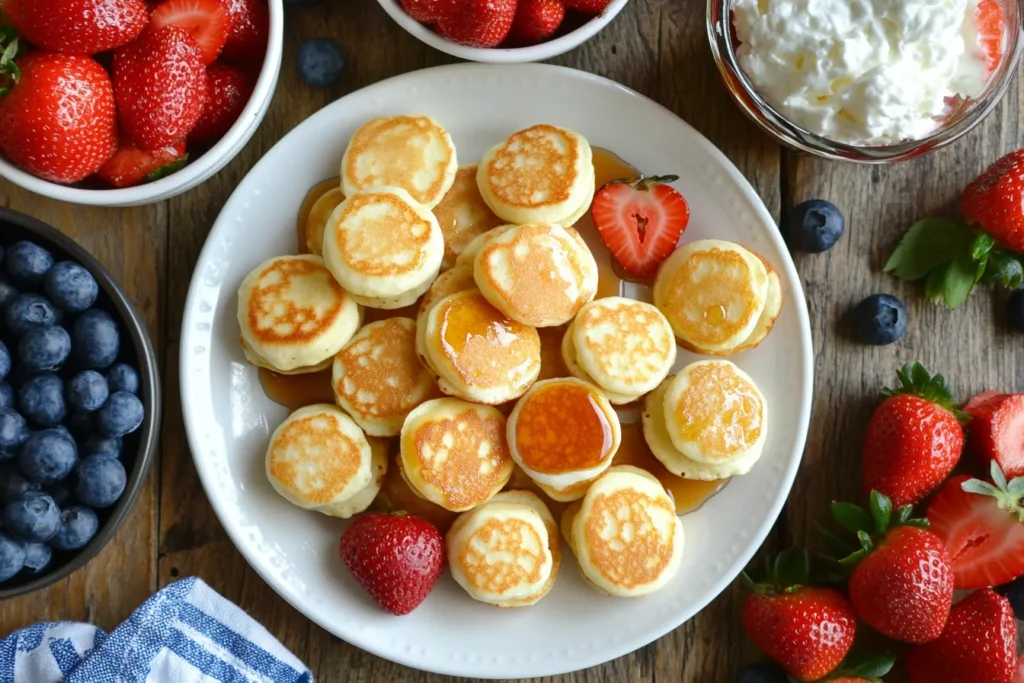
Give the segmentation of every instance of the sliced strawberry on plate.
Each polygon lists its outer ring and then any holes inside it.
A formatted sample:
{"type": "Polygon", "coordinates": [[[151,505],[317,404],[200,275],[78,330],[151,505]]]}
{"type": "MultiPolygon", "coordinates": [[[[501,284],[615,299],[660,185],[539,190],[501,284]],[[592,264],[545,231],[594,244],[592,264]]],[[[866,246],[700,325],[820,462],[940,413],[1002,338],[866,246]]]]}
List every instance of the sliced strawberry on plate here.
{"type": "Polygon", "coordinates": [[[90,55],[110,50],[127,44],[136,39],[148,25],[149,15],[145,4],[140,0],[5,0],[1,3],[6,20],[21,33],[24,38],[37,47],[65,54],[90,55]]]}
{"type": "Polygon", "coordinates": [[[592,218],[604,243],[628,275],[641,279],[653,278],[662,262],[673,252],[688,223],[690,213],[687,202],[680,193],[667,184],[676,181],[678,176],[653,176],[635,179],[617,180],[600,188],[595,195],[591,208],[592,218]]]}
{"type": "Polygon", "coordinates": [[[942,538],[951,556],[955,589],[972,589],[1005,584],[1024,574],[1024,506],[1020,503],[1024,491],[1024,478],[1014,479],[1008,483],[998,465],[993,461],[992,468],[993,484],[965,476],[957,476],[948,480],[929,505],[926,515],[932,531],[942,538]]]}
{"type": "Polygon", "coordinates": [[[224,0],[166,0],[153,11],[151,22],[152,29],[157,30],[168,25],[178,26],[188,31],[202,52],[204,64],[210,64],[214,62],[224,47],[232,27],[231,18],[224,0]]]}
{"type": "Polygon", "coordinates": [[[129,141],[125,141],[114,154],[97,172],[100,178],[113,187],[128,187],[155,180],[180,168],[187,159],[185,143],[181,141],[155,151],[144,151],[129,141]]]}
{"type": "Polygon", "coordinates": [[[236,120],[248,101],[253,89],[253,83],[246,73],[233,65],[218,63],[207,68],[208,82],[208,92],[201,116],[195,127],[188,136],[189,141],[200,143],[215,141],[224,135],[236,120]]]}
{"type": "Polygon", "coordinates": [[[224,48],[224,55],[233,59],[253,61],[261,59],[265,51],[269,36],[269,11],[265,0],[224,0],[231,19],[231,30],[224,48]]]}
{"type": "Polygon", "coordinates": [[[995,70],[1001,61],[1004,51],[1005,20],[1000,0],[981,0],[978,4],[975,11],[975,25],[978,41],[985,56],[986,66],[989,71],[995,70]]]}
{"type": "Polygon", "coordinates": [[[978,400],[972,408],[970,402],[964,409],[973,417],[968,426],[972,451],[983,460],[991,460],[997,463],[1008,477],[1024,476],[1024,394],[997,394],[982,401],[978,400]]]}

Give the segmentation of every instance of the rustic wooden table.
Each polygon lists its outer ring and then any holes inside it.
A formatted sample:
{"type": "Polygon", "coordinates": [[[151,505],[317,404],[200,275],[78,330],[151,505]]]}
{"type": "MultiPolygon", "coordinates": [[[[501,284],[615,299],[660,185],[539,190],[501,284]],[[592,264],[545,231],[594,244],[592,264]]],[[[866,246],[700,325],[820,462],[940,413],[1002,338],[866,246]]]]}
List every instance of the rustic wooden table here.
{"type": "MultiPolygon", "coordinates": [[[[859,495],[859,447],[877,390],[893,380],[896,366],[916,358],[948,376],[961,397],[986,388],[1024,389],[1023,338],[1004,329],[1002,296],[978,291],[964,309],[953,313],[924,301],[918,287],[903,285],[879,270],[903,229],[918,217],[954,212],[957,192],[991,161],[1024,143],[1021,82],[1015,81],[1004,101],[979,128],[948,150],[896,166],[867,167],[831,163],[783,150],[746,120],[730,101],[713,64],[706,37],[704,4],[698,0],[634,0],[601,35],[555,62],[606,76],[661,102],[712,140],[745,174],[776,218],[804,199],[822,196],[836,203],[847,215],[846,237],[826,255],[795,257],[808,299],[815,351],[815,396],[812,422],[803,464],[788,503],[767,545],[771,548],[812,541],[813,522],[826,516],[830,500],[859,495]],[[908,304],[912,323],[901,342],[881,349],[859,345],[845,337],[840,318],[855,302],[874,292],[892,292],[908,304]]],[[[452,61],[406,34],[371,0],[325,0],[315,7],[292,12],[287,20],[283,72],[271,109],[254,139],[226,169],[199,188],[165,203],[132,209],[94,209],[45,200],[0,180],[0,203],[58,226],[97,256],[123,284],[147,320],[163,362],[165,410],[161,452],[132,515],[106,549],[85,568],[54,587],[0,605],[0,633],[40,620],[84,620],[113,628],[156,589],[182,576],[197,575],[249,612],[310,666],[319,681],[417,683],[450,680],[397,666],[346,644],[309,622],[269,588],[235,550],[212,511],[195,472],[183,430],[177,375],[179,331],[189,275],[208,231],[226,199],[250,167],[284,134],[323,106],[353,90],[394,75],[452,61]],[[298,44],[319,35],[335,38],[349,59],[342,82],[328,90],[301,85],[295,68],[298,44]]],[[[601,667],[553,679],[557,681],[728,683],[752,653],[739,624],[740,590],[733,586],[691,621],[657,642],[601,667]]]]}

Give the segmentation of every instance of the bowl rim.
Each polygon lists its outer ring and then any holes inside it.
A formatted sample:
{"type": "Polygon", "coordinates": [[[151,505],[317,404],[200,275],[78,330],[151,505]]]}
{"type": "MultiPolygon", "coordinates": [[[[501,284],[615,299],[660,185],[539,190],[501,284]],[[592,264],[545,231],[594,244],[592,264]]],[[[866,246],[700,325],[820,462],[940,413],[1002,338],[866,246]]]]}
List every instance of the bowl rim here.
{"type": "Polygon", "coordinates": [[[22,170],[0,155],[0,176],[28,191],[57,200],[81,205],[120,207],[148,204],[168,199],[191,189],[204,182],[218,172],[236,156],[256,131],[265,115],[276,88],[283,56],[283,35],[284,15],[283,0],[267,0],[270,13],[270,23],[267,49],[251,96],[236,120],[220,140],[193,161],[178,171],[153,182],[126,188],[100,189],[86,189],[50,182],[22,170]]]}
{"type": "Polygon", "coordinates": [[[140,397],[147,409],[139,434],[139,445],[134,465],[128,476],[124,493],[114,508],[110,516],[94,537],[72,560],[51,572],[45,573],[27,582],[11,588],[4,588],[0,583],[0,600],[26,595],[48,586],[73,574],[97,556],[116,535],[132,510],[142,490],[156,456],[162,419],[162,398],[158,359],[144,322],[134,305],[103,265],[82,246],[52,226],[25,214],[0,206],[0,224],[8,223],[23,229],[47,242],[47,247],[62,251],[85,267],[96,279],[101,289],[109,298],[138,356],[140,381],[140,397]]]}
{"type": "MultiPolygon", "coordinates": [[[[837,142],[796,125],[763,98],[739,65],[732,40],[732,31],[729,7],[734,0],[706,0],[706,30],[713,58],[722,80],[733,101],[749,119],[776,141],[794,150],[831,160],[862,164],[880,164],[904,161],[944,148],[957,141],[981,123],[1004,98],[1024,53],[1024,25],[1019,25],[1020,18],[1024,16],[1024,0],[1004,0],[1017,7],[1018,25],[1013,52],[1007,52],[983,95],[976,100],[980,105],[946,127],[940,127],[927,137],[888,145],[862,146],[837,142]]],[[[1007,38],[1013,38],[1010,27],[1007,38]]]]}
{"type": "Polygon", "coordinates": [[[619,14],[630,0],[612,0],[602,12],[571,32],[552,40],[529,46],[514,48],[479,48],[462,45],[446,39],[427,26],[417,21],[405,12],[398,0],[376,0],[386,13],[407,32],[422,42],[449,55],[467,60],[488,63],[521,63],[546,60],[560,55],[581,45],[599,32],[619,14]]]}

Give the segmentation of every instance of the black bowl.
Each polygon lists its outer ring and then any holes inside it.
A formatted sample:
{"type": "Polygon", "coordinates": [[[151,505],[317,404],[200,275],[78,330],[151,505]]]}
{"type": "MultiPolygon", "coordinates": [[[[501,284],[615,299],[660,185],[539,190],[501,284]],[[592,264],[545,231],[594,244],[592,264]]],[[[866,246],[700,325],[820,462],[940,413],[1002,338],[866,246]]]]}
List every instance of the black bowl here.
{"type": "Polygon", "coordinates": [[[120,323],[123,342],[118,360],[131,364],[138,369],[140,380],[139,397],[146,409],[145,419],[140,428],[124,438],[124,451],[121,459],[128,474],[125,491],[114,507],[96,512],[100,517],[100,527],[94,538],[81,550],[70,552],[54,551],[52,564],[41,574],[30,574],[24,571],[0,585],[0,600],[27,594],[65,578],[85,565],[114,537],[136,501],[155,457],[161,417],[161,394],[157,359],[144,322],[130,300],[100,263],[78,244],[57,230],[29,216],[0,207],[0,241],[6,245],[23,239],[35,242],[50,250],[57,260],[73,260],[85,267],[99,283],[100,295],[95,306],[105,310],[120,323]]]}

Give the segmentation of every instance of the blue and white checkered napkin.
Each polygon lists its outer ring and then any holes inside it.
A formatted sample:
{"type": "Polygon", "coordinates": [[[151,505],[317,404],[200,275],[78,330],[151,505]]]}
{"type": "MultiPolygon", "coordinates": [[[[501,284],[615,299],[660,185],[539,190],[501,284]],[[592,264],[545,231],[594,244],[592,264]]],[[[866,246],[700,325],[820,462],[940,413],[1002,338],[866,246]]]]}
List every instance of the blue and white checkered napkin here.
{"type": "Polygon", "coordinates": [[[13,632],[0,641],[0,683],[244,683],[312,683],[313,678],[304,665],[267,631],[240,609],[197,578],[188,578],[169,585],[152,596],[110,635],[91,625],[68,622],[41,623],[13,632]]]}

